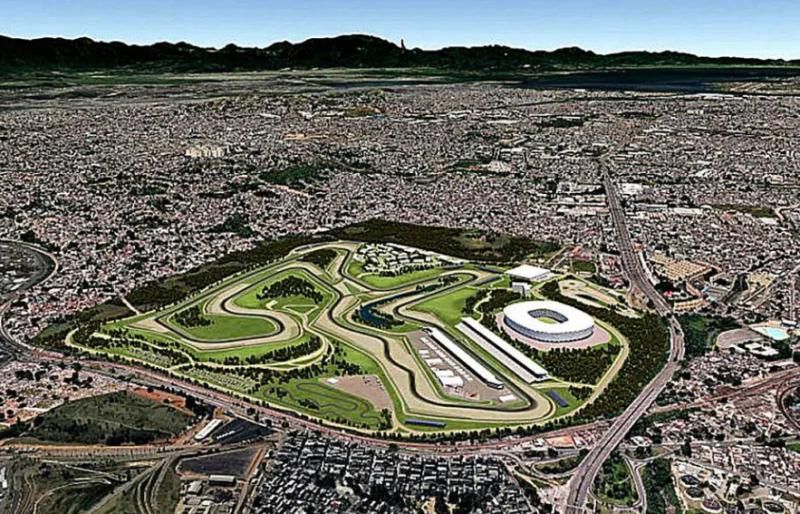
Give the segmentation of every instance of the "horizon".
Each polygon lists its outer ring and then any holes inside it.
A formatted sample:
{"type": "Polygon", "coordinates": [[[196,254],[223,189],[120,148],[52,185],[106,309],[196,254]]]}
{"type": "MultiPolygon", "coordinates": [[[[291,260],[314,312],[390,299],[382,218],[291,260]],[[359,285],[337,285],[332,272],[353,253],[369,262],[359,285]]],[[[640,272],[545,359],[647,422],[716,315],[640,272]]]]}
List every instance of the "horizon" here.
{"type": "Polygon", "coordinates": [[[398,44],[405,39],[406,47],[432,50],[455,46],[473,47],[495,45],[526,49],[551,51],[575,46],[601,54],[635,51],[676,51],[707,57],[735,57],[790,60],[799,58],[800,38],[800,5],[783,0],[773,0],[756,6],[737,0],[711,0],[700,5],[684,0],[661,6],[643,5],[635,0],[607,1],[572,0],[555,6],[543,1],[508,0],[501,8],[473,0],[458,2],[446,0],[431,6],[419,0],[411,0],[401,5],[375,5],[364,0],[352,0],[332,6],[320,0],[309,0],[298,6],[286,0],[224,2],[216,0],[162,2],[146,0],[110,9],[101,0],[80,0],[66,4],[53,0],[35,0],[6,7],[0,33],[14,38],[35,39],[54,36],[69,39],[87,37],[97,41],[119,41],[128,44],[147,45],[159,42],[184,42],[202,47],[221,48],[228,44],[262,48],[279,41],[301,42],[309,39],[354,34],[372,35],[398,44]]]}
{"type": "MultiPolygon", "coordinates": [[[[71,41],[82,39],[88,39],[94,42],[103,44],[120,43],[130,46],[151,46],[157,44],[169,44],[173,45],[186,44],[199,48],[216,51],[230,45],[245,49],[264,49],[275,44],[287,42],[293,44],[299,44],[309,40],[318,39],[331,39],[354,36],[370,37],[386,41],[400,47],[404,39],[396,41],[378,34],[364,33],[348,33],[314,36],[298,40],[292,40],[282,39],[271,41],[259,46],[244,45],[233,42],[229,42],[218,46],[204,45],[192,41],[182,40],[162,40],[142,43],[130,42],[118,39],[102,39],[86,35],[68,37],[57,35],[45,35],[29,38],[0,33],[0,37],[5,37],[30,41],[46,39],[61,39],[71,41]]],[[[487,42],[482,44],[468,45],[449,45],[433,48],[423,48],[406,43],[405,47],[409,50],[438,51],[448,48],[461,47],[465,48],[498,47],[535,52],[553,52],[573,48],[603,56],[625,53],[654,53],[673,52],[691,55],[702,58],[748,58],[764,60],[770,60],[793,61],[800,60],[800,57],[751,57],[739,55],[710,55],[668,48],[655,50],[653,49],[635,48],[617,50],[610,52],[599,52],[594,49],[575,45],[546,48],[534,48],[515,46],[494,42],[487,42]]]]}

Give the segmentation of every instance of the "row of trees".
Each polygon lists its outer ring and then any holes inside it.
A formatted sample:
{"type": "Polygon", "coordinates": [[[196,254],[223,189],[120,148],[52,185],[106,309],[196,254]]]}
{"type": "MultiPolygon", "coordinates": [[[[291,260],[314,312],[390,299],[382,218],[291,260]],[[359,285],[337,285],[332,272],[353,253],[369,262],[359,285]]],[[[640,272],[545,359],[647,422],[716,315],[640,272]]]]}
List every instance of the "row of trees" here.
{"type": "Polygon", "coordinates": [[[443,227],[417,225],[377,219],[373,219],[331,231],[331,234],[339,238],[376,243],[393,242],[470,260],[497,262],[518,262],[530,256],[541,257],[558,250],[558,244],[546,241],[539,241],[521,237],[514,237],[483,230],[468,230],[443,227]]]}
{"type": "Polygon", "coordinates": [[[183,310],[182,310],[175,314],[175,318],[176,322],[185,327],[188,328],[203,326],[208,326],[213,324],[212,320],[205,317],[201,309],[198,305],[196,305],[183,310]]]}
{"type": "Polygon", "coordinates": [[[251,355],[243,359],[236,355],[229,356],[221,360],[211,359],[212,362],[218,362],[228,366],[236,366],[266,364],[288,361],[308,355],[319,350],[322,346],[322,342],[320,338],[316,336],[311,336],[308,341],[295,345],[283,347],[268,351],[260,355],[251,355]]]}
{"type": "Polygon", "coordinates": [[[167,360],[171,365],[184,364],[190,361],[189,357],[182,351],[178,342],[164,342],[162,347],[148,343],[144,337],[137,334],[130,334],[123,330],[119,329],[110,332],[110,338],[98,337],[93,335],[82,339],[76,337],[76,341],[80,344],[88,348],[98,350],[123,350],[133,348],[149,353],[167,360]]]}
{"type": "Polygon", "coordinates": [[[174,304],[231,275],[271,263],[283,258],[294,248],[316,242],[329,241],[332,237],[324,235],[302,236],[290,236],[264,242],[251,249],[233,252],[224,256],[216,261],[195,268],[186,273],[163,280],[153,281],[136,288],[125,296],[135,306],[143,311],[163,307],[174,304]]]}
{"type": "MultiPolygon", "coordinates": [[[[253,381],[255,385],[247,392],[254,395],[260,388],[285,384],[295,380],[304,380],[318,378],[327,375],[360,375],[365,373],[360,365],[350,362],[339,346],[334,346],[334,351],[325,355],[321,361],[310,365],[286,370],[278,370],[265,368],[245,367],[236,367],[224,370],[226,374],[233,375],[253,381]]],[[[312,352],[319,348],[321,341],[314,335],[308,342],[295,346],[296,350],[289,350],[292,354],[296,353],[298,357],[312,352]]],[[[191,370],[219,373],[220,368],[198,363],[192,366],[191,370]]]]}
{"type": "Polygon", "coordinates": [[[303,255],[299,260],[305,262],[311,263],[324,270],[329,266],[332,261],[336,258],[337,254],[335,250],[328,248],[323,248],[303,255]]]}

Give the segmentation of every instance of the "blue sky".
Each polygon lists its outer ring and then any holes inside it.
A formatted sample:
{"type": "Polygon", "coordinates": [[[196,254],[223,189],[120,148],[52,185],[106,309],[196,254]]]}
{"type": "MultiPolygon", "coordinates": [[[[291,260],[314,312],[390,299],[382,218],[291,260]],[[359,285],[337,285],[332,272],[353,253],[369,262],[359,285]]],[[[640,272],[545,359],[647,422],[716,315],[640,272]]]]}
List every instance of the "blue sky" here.
{"type": "Polygon", "coordinates": [[[713,56],[724,55],[800,58],[800,0],[526,0],[227,0],[0,0],[0,34],[18,37],[63,36],[145,43],[182,40],[197,44],[220,47],[231,41],[244,46],[263,46],[279,40],[299,41],[309,37],[354,33],[374,34],[397,42],[404,37],[408,47],[437,48],[444,46],[496,43],[532,49],[553,49],[565,46],[578,46],[604,53],[625,50],[678,50],[713,56]]]}

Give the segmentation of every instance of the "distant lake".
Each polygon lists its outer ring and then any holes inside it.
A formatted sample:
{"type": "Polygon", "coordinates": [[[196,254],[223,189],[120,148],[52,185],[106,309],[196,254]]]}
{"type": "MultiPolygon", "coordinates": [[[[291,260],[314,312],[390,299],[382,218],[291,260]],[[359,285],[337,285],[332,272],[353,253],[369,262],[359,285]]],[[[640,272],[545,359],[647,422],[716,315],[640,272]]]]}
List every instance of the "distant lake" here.
{"type": "Polygon", "coordinates": [[[536,89],[555,89],[574,88],[594,90],[627,90],[653,92],[683,92],[694,93],[715,91],[715,84],[730,82],[760,82],[777,79],[800,77],[800,68],[771,68],[739,67],[727,68],[723,67],[703,68],[646,68],[568,73],[524,79],[519,86],[536,89]]]}

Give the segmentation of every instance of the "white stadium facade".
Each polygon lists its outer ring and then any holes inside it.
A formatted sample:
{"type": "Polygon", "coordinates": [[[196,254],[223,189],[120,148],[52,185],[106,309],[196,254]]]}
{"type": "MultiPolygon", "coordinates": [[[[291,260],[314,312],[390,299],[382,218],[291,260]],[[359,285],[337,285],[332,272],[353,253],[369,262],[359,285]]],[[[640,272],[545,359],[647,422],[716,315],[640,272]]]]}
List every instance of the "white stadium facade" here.
{"type": "Polygon", "coordinates": [[[509,305],[504,309],[503,314],[504,323],[513,331],[525,337],[544,342],[565,342],[576,341],[588,338],[594,333],[595,323],[591,316],[576,308],[555,301],[527,301],[509,305]]]}

